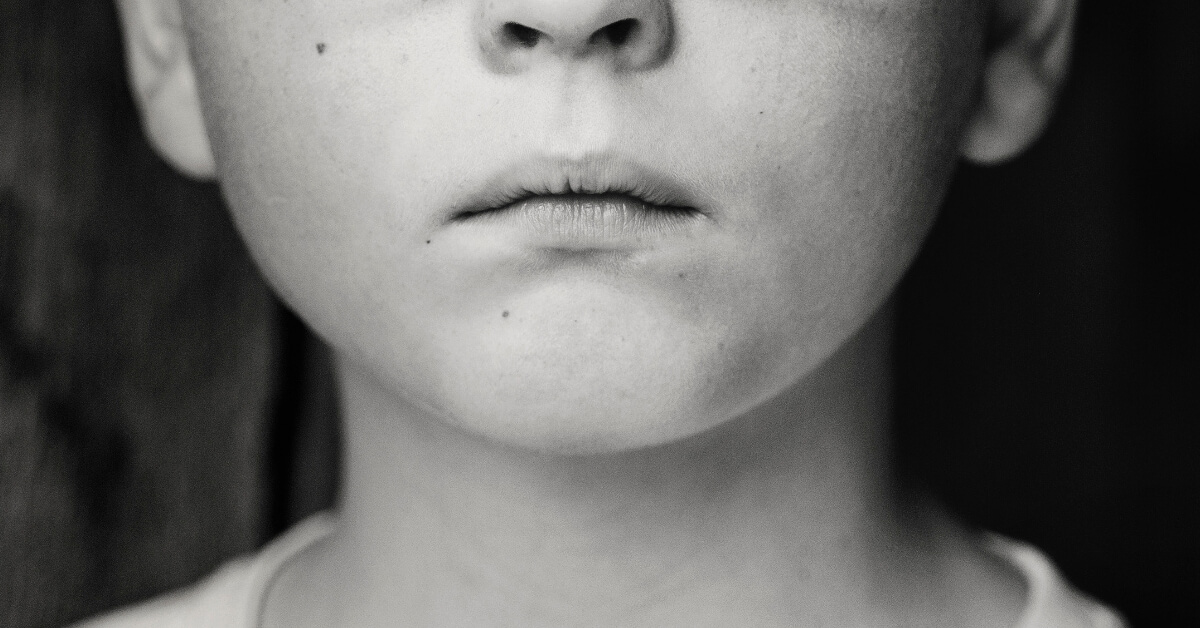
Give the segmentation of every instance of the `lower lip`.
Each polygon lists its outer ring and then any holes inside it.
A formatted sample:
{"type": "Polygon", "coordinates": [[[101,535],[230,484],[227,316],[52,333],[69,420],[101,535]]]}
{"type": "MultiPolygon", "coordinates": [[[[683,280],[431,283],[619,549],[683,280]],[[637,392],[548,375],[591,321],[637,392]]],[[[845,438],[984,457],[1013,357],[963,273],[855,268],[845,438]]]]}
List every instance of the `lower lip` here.
{"type": "Polygon", "coordinates": [[[528,237],[532,235],[540,245],[577,249],[590,248],[610,248],[643,244],[648,240],[685,236],[703,219],[703,214],[693,209],[654,206],[627,195],[568,194],[533,197],[497,209],[463,215],[457,218],[457,222],[498,230],[513,229],[528,237]]]}

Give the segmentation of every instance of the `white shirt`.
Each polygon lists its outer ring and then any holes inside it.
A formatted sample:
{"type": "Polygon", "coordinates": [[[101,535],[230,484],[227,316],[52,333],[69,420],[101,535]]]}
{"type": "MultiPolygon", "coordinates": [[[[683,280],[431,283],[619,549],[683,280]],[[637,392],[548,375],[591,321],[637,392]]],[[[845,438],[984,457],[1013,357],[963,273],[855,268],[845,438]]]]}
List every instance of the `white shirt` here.
{"type": "MultiPolygon", "coordinates": [[[[76,628],[257,628],[260,624],[265,594],[273,579],[287,561],[329,533],[335,525],[335,518],[330,513],[321,513],[303,521],[272,542],[257,554],[233,560],[197,584],[128,608],[116,611],[76,626],[76,628]]],[[[1027,583],[1027,605],[1014,628],[1124,628],[1125,624],[1116,613],[1081,594],[1064,581],[1046,556],[1031,546],[993,534],[989,539],[989,549],[1008,562],[1023,575],[1027,583]]]]}

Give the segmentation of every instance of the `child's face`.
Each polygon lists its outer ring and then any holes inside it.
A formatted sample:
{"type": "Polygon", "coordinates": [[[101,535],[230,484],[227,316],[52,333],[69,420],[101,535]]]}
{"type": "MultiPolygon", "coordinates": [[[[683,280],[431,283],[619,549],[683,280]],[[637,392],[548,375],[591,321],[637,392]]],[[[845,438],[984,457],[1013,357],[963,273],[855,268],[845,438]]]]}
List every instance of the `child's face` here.
{"type": "Polygon", "coordinates": [[[984,3],[959,0],[564,0],[570,11],[549,0],[191,0],[183,10],[219,176],[241,231],[274,287],[337,351],[410,406],[502,442],[561,451],[611,451],[675,440],[728,420],[803,377],[837,349],[881,305],[916,251],[935,214],[952,169],[982,52],[984,3]],[[695,206],[700,212],[597,233],[594,222],[564,224],[499,214],[452,220],[460,210],[508,185],[556,192],[560,177],[587,179],[583,185],[672,190],[669,204],[695,206]],[[652,24],[621,45],[580,36],[625,16],[652,24]],[[528,49],[516,39],[493,39],[487,20],[514,20],[550,33],[528,49]],[[587,7],[601,7],[601,24],[586,23],[587,7]]]}

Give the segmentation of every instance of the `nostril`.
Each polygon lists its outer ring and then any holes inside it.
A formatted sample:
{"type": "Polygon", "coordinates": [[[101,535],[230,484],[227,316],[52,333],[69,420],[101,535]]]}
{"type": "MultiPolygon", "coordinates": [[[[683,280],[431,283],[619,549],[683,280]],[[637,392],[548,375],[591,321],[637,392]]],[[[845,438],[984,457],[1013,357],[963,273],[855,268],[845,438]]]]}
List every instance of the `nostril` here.
{"type": "Polygon", "coordinates": [[[613,47],[619,47],[626,43],[632,36],[634,32],[639,26],[638,20],[630,18],[617,21],[610,24],[598,30],[592,35],[591,40],[595,43],[602,39],[607,40],[613,47]]]}
{"type": "Polygon", "coordinates": [[[656,68],[670,59],[674,46],[674,30],[671,0],[487,0],[477,4],[471,27],[478,51],[488,69],[500,74],[517,74],[546,63],[565,61],[572,66],[582,63],[621,73],[636,72],[656,68]]]}
{"type": "Polygon", "coordinates": [[[538,30],[513,22],[508,22],[503,25],[503,36],[508,42],[517,44],[523,47],[531,48],[536,46],[542,34],[538,30]]]}

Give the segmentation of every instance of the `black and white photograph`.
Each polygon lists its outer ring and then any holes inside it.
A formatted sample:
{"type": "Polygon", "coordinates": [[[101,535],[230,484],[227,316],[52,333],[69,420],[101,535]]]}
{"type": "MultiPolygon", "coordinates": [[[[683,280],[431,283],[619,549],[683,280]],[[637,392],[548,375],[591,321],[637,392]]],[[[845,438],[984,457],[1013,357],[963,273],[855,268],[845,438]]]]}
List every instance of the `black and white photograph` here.
{"type": "Polygon", "coordinates": [[[1200,143],[1200,3],[1192,1],[1038,0],[0,0],[0,628],[1183,628],[1200,626],[1200,234],[1195,225],[1200,143]]]}

